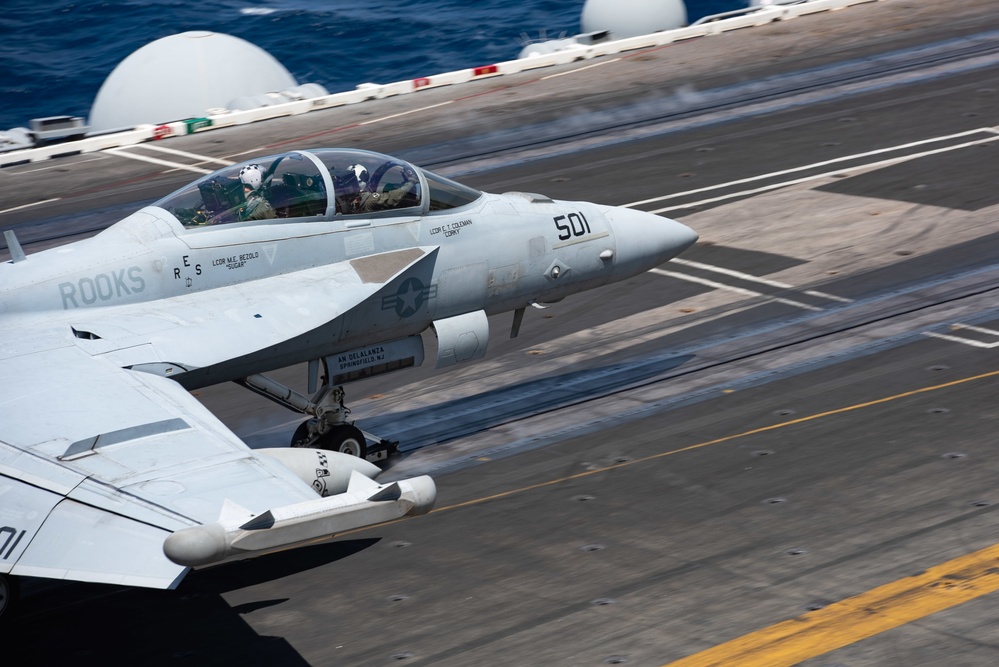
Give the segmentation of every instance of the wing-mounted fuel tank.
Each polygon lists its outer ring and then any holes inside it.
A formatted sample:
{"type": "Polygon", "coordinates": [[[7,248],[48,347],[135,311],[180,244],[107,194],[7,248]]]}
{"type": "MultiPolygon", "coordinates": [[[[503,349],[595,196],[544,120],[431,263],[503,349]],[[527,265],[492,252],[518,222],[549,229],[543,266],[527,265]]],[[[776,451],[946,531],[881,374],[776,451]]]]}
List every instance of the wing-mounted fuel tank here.
{"type": "Polygon", "coordinates": [[[278,549],[296,546],[354,529],[427,513],[432,509],[436,498],[436,487],[429,475],[401,480],[382,485],[353,470],[345,492],[272,509],[255,515],[226,500],[218,521],[179,530],[167,537],[163,544],[163,552],[173,562],[187,567],[218,563],[228,559],[243,558],[278,549]]]}
{"type": "Polygon", "coordinates": [[[234,557],[244,557],[271,550],[292,546],[360,527],[427,513],[435,504],[436,488],[431,478],[423,476],[382,485],[372,480],[381,471],[377,466],[357,457],[337,452],[305,448],[270,448],[255,451],[278,460],[296,475],[315,489],[320,498],[272,509],[255,515],[227,501],[217,522],[179,530],[166,539],[162,548],[170,560],[181,565],[192,566],[215,563],[234,557]]]}

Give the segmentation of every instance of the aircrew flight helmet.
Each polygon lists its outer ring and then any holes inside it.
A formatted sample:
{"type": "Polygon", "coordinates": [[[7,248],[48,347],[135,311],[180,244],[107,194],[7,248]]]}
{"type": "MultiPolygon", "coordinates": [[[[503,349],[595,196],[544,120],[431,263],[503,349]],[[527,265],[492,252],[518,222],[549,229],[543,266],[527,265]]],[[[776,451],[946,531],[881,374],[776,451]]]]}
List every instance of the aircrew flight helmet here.
{"type": "Polygon", "coordinates": [[[257,164],[250,164],[245,166],[240,170],[239,175],[240,180],[244,185],[254,191],[258,190],[262,184],[264,173],[263,169],[257,164]]]}
{"type": "Polygon", "coordinates": [[[353,173],[357,180],[359,189],[362,191],[367,189],[369,178],[368,170],[364,166],[359,163],[348,166],[348,171],[353,173]]]}

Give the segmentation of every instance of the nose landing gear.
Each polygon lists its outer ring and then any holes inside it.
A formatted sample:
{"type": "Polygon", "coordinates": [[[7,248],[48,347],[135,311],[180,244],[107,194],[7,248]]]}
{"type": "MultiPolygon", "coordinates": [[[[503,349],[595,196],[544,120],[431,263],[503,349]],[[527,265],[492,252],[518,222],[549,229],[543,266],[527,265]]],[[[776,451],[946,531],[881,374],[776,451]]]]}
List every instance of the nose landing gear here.
{"type": "Polygon", "coordinates": [[[331,450],[349,454],[361,458],[367,458],[367,439],[360,429],[345,420],[351,411],[344,405],[345,392],[342,387],[328,388],[317,397],[313,411],[316,417],[305,421],[296,429],[291,442],[291,447],[308,447],[331,450]]]}
{"type": "Polygon", "coordinates": [[[383,460],[396,451],[397,443],[367,434],[346,419],[351,412],[344,404],[345,392],[341,386],[331,387],[324,385],[311,399],[262,375],[254,375],[241,379],[240,384],[294,411],[313,416],[300,424],[295,431],[290,442],[292,447],[305,447],[337,451],[371,461],[383,460]]]}
{"type": "Polygon", "coordinates": [[[367,458],[367,444],[366,439],[361,430],[352,425],[347,424],[335,425],[324,434],[317,434],[318,426],[318,419],[309,419],[304,422],[296,429],[291,442],[291,447],[309,447],[336,451],[363,458],[367,458]]]}

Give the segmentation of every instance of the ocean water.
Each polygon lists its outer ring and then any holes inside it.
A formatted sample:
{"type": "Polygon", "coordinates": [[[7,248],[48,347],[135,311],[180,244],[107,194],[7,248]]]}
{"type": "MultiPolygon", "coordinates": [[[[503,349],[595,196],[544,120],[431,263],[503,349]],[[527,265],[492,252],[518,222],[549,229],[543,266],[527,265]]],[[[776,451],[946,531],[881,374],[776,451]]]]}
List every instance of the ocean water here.
{"type": "MultiPolygon", "coordinates": [[[[411,0],[405,3],[391,0],[183,0],[69,1],[3,0],[0,15],[0,130],[27,125],[31,118],[59,115],[88,116],[91,104],[104,80],[122,59],[153,40],[189,30],[205,30],[229,34],[246,40],[268,51],[301,83],[319,83],[332,93],[351,89],[364,82],[387,83],[515,59],[526,42],[579,34],[583,0],[560,2],[553,0],[411,0]]],[[[690,23],[703,16],[746,6],[748,0],[686,0],[690,23]]]]}

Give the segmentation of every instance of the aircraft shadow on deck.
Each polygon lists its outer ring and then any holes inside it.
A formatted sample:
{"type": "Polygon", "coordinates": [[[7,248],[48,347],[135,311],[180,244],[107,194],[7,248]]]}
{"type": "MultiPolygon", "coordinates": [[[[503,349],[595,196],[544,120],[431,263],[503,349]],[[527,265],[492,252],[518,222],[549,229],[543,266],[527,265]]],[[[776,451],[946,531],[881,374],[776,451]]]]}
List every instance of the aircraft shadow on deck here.
{"type": "Polygon", "coordinates": [[[21,665],[49,665],[67,661],[75,665],[110,664],[172,665],[179,664],[302,665],[308,664],[284,638],[258,635],[241,615],[286,603],[288,598],[265,599],[232,607],[221,597],[226,593],[328,566],[362,552],[380,541],[377,537],[333,542],[277,553],[191,572],[176,590],[168,591],[79,583],[61,584],[22,600],[21,614],[3,634],[7,637],[17,637],[21,665]]]}

